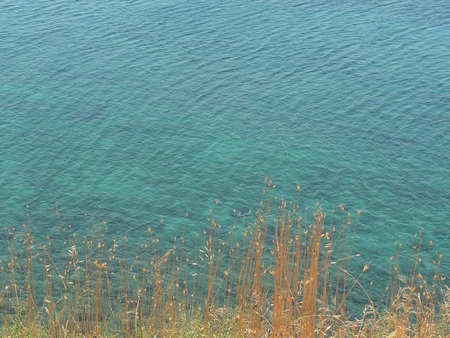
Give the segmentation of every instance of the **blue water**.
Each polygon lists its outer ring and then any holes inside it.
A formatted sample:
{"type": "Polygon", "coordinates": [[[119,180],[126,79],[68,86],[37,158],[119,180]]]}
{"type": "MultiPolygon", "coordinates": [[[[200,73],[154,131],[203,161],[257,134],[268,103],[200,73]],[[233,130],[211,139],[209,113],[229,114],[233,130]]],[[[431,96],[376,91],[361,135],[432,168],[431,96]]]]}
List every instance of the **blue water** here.
{"type": "MultiPolygon", "coordinates": [[[[232,223],[231,210],[245,211],[257,209],[266,175],[275,181],[277,194],[298,201],[296,185],[302,185],[301,204],[314,206],[319,201],[327,213],[342,203],[354,214],[361,209],[356,250],[375,267],[386,267],[396,241],[408,244],[423,227],[426,240],[433,239],[433,250],[449,254],[450,241],[450,4],[447,0],[401,1],[215,1],[47,1],[3,0],[0,5],[0,227],[17,227],[27,220],[25,205],[29,204],[32,226],[42,234],[59,232],[54,210],[58,204],[64,225],[71,224],[82,235],[91,232],[85,215],[100,213],[108,222],[112,237],[120,237],[126,227],[131,230],[130,240],[138,244],[149,225],[170,242],[184,225],[192,238],[206,227],[209,209],[220,199],[220,218],[225,227],[232,223]]],[[[448,262],[441,272],[449,274],[448,262]]]]}

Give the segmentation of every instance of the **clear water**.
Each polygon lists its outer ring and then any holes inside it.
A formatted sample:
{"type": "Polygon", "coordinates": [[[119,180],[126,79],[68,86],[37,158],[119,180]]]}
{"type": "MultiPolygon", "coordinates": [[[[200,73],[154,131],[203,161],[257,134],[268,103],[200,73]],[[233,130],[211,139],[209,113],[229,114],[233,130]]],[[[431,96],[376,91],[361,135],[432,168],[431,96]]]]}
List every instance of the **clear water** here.
{"type": "MultiPolygon", "coordinates": [[[[397,240],[408,245],[423,227],[426,238],[434,241],[433,250],[450,253],[450,4],[447,0],[401,1],[384,0],[367,2],[353,0],[327,1],[144,1],[110,2],[2,0],[0,6],[0,227],[20,226],[26,219],[25,205],[30,205],[32,226],[42,234],[56,234],[59,230],[52,208],[58,203],[65,225],[71,223],[81,236],[91,231],[84,215],[99,212],[108,220],[112,237],[121,237],[127,221],[131,241],[137,245],[149,225],[170,242],[185,223],[192,237],[207,227],[206,216],[215,199],[221,200],[221,220],[225,227],[231,224],[231,210],[257,209],[265,176],[273,178],[280,196],[296,200],[296,185],[302,184],[301,202],[312,206],[319,201],[328,213],[342,202],[353,214],[362,209],[356,248],[375,270],[384,268],[397,240]]],[[[442,272],[449,275],[448,262],[442,272]]]]}

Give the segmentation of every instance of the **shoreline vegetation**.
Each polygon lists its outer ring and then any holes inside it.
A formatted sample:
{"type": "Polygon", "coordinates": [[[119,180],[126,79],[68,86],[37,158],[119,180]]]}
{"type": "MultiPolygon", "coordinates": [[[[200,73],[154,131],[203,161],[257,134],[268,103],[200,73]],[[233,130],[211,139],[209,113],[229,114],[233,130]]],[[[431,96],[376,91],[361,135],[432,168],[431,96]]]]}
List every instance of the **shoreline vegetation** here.
{"type": "Polygon", "coordinates": [[[450,337],[450,295],[447,277],[440,274],[442,253],[429,263],[433,268],[421,269],[424,246],[432,247],[433,242],[423,243],[421,234],[405,268],[399,254],[390,257],[384,304],[374,300],[360,281],[371,268],[369,263],[355,270],[354,262],[359,256],[353,249],[360,211],[352,215],[341,204],[337,211],[326,216],[318,204],[310,216],[297,205],[273,197],[274,184],[266,178],[259,208],[254,215],[236,216],[233,226],[222,227],[217,212],[212,209],[208,228],[195,237],[195,243],[187,243],[185,239],[186,229],[169,244],[160,241],[152,228],[148,228],[148,238],[140,248],[131,247],[126,236],[118,240],[108,238],[106,221],[101,223],[95,236],[78,238],[75,232],[69,233],[63,247],[53,243],[49,236],[44,244],[36,240],[30,216],[20,231],[15,230],[2,240],[9,250],[9,260],[1,263],[1,279],[0,300],[1,317],[0,336],[6,337],[301,337],[450,337]],[[366,298],[363,313],[351,315],[349,301],[357,290],[366,298]],[[242,219],[249,224],[241,226],[242,219]]]}

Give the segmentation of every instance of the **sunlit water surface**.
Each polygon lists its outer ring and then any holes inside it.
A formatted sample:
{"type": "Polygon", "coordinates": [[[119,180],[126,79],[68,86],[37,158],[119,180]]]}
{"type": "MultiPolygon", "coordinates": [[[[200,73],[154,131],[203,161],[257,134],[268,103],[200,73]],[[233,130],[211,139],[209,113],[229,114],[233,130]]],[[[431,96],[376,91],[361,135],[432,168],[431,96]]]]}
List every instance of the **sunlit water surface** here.
{"type": "MultiPolygon", "coordinates": [[[[372,263],[367,280],[386,279],[386,269],[396,241],[410,245],[423,228],[426,243],[433,239],[434,246],[426,252],[433,258],[435,251],[447,253],[450,247],[450,3],[446,0],[361,2],[357,1],[177,1],[85,2],[5,0],[0,5],[0,217],[3,260],[7,259],[8,228],[21,226],[28,219],[25,205],[29,205],[31,223],[37,234],[58,238],[69,224],[80,237],[93,234],[92,225],[107,219],[110,239],[128,234],[131,247],[141,245],[149,225],[168,243],[183,230],[191,241],[208,226],[209,209],[214,206],[225,229],[233,224],[232,209],[244,213],[257,209],[266,175],[274,180],[277,195],[313,208],[318,201],[328,214],[341,203],[353,214],[362,209],[354,252],[361,252],[360,264],[372,263]],[[55,212],[56,205],[61,215],[59,226],[55,212]],[[297,192],[297,184],[302,186],[300,198],[297,192]]],[[[443,275],[450,273],[444,258],[443,275]]]]}

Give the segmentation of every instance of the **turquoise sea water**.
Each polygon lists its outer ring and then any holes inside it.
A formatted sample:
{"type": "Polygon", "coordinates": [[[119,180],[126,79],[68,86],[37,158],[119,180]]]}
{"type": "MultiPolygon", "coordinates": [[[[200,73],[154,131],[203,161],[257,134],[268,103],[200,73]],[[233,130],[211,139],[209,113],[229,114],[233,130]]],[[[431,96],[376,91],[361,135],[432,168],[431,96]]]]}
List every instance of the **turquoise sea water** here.
{"type": "MultiPolygon", "coordinates": [[[[214,1],[41,1],[7,0],[0,3],[0,227],[20,226],[26,219],[25,205],[30,205],[32,226],[42,234],[59,232],[53,209],[57,202],[66,225],[70,223],[81,236],[91,231],[83,216],[95,212],[108,220],[112,237],[121,236],[127,223],[132,243],[138,244],[149,225],[170,242],[184,223],[192,236],[204,229],[209,209],[218,198],[222,222],[225,227],[232,223],[231,210],[246,211],[257,208],[266,175],[275,181],[279,196],[297,199],[296,184],[302,185],[301,204],[321,203],[327,213],[342,203],[353,213],[362,209],[356,248],[373,267],[385,267],[396,241],[408,244],[423,227],[426,239],[435,241],[433,249],[449,254],[450,241],[450,4],[447,0],[401,1],[214,1]]],[[[449,275],[449,263],[442,272],[449,275]]]]}

